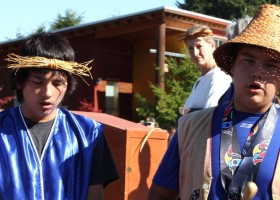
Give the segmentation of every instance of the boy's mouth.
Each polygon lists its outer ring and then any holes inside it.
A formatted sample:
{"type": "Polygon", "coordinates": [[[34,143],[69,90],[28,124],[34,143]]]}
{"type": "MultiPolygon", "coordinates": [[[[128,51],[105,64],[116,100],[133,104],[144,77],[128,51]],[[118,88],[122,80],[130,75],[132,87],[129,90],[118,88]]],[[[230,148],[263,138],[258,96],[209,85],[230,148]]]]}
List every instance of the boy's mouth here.
{"type": "Polygon", "coordinates": [[[252,84],[253,85],[248,86],[252,89],[260,89],[260,86],[252,84]]]}

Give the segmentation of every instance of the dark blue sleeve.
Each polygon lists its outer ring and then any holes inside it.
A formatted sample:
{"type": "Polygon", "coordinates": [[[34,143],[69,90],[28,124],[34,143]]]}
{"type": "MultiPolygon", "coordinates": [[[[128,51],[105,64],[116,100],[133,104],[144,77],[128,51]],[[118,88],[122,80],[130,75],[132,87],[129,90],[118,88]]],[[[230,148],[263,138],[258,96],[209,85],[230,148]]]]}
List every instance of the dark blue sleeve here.
{"type": "Polygon", "coordinates": [[[104,188],[106,186],[113,181],[119,178],[118,172],[110,150],[104,135],[102,133],[101,137],[96,146],[93,153],[93,159],[91,171],[91,176],[89,185],[102,184],[104,185],[104,188]]]}
{"type": "Polygon", "coordinates": [[[159,166],[153,179],[153,183],[154,183],[162,187],[169,188],[167,189],[179,190],[179,171],[180,161],[178,143],[178,139],[177,130],[176,132],[172,138],[169,145],[167,150],[159,166]]]}

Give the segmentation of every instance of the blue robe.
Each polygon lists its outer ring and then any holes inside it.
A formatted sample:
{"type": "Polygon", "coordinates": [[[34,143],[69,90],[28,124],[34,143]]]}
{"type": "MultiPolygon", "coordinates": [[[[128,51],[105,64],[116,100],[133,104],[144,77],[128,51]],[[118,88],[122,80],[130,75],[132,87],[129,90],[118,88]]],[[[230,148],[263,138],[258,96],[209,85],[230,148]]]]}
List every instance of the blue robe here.
{"type": "Polygon", "coordinates": [[[94,149],[99,140],[104,139],[102,125],[89,118],[74,114],[64,109],[58,109],[57,116],[55,120],[41,157],[39,157],[21,113],[20,107],[10,109],[0,112],[0,199],[19,199],[24,200],[57,199],[77,199],[79,200],[86,199],[88,187],[90,179],[93,154],[94,149]]]}

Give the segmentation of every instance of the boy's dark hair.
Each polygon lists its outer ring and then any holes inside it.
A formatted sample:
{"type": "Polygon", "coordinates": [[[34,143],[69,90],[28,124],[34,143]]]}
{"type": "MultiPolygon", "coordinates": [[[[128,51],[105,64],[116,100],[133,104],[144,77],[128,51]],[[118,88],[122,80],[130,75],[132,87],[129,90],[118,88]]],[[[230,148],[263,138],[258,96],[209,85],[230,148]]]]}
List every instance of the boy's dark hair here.
{"type": "MultiPolygon", "coordinates": [[[[21,56],[38,56],[52,59],[56,59],[64,61],[74,61],[75,57],[75,53],[68,40],[63,36],[57,33],[48,33],[42,32],[44,33],[35,34],[28,37],[24,43],[21,49],[21,56]]],[[[22,104],[23,98],[22,90],[18,89],[17,85],[22,86],[24,85],[31,71],[39,71],[42,73],[46,73],[50,71],[57,71],[57,73],[63,73],[67,76],[67,80],[68,84],[67,89],[65,96],[68,96],[73,93],[76,88],[77,82],[76,78],[69,72],[62,70],[58,70],[46,68],[21,68],[16,71],[17,72],[13,71],[11,75],[12,85],[12,89],[16,91],[17,100],[22,104]]]]}

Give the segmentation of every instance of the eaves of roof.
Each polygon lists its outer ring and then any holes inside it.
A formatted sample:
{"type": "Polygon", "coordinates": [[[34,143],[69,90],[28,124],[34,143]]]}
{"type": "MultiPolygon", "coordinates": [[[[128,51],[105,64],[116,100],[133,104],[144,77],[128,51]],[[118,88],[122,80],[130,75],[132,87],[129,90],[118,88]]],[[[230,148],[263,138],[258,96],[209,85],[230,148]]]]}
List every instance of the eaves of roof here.
{"type": "MultiPolygon", "coordinates": [[[[143,11],[115,17],[74,26],[60,29],[53,31],[54,32],[58,32],[64,34],[69,37],[74,37],[80,35],[94,33],[92,34],[96,34],[96,37],[108,37],[112,36],[112,34],[116,35],[127,34],[131,31],[136,31],[140,32],[143,27],[152,29],[154,27],[158,26],[159,23],[166,23],[166,28],[172,30],[181,32],[185,30],[185,26],[186,22],[194,24],[202,22],[207,25],[218,30],[223,30],[230,22],[230,21],[206,15],[194,12],[181,9],[163,6],[161,7],[143,11]],[[108,30],[114,30],[109,34],[104,33],[108,30]],[[120,29],[120,27],[131,27],[124,29],[120,29]]],[[[4,47],[6,46],[15,47],[22,42],[25,38],[21,38],[19,39],[9,40],[0,43],[0,46],[4,47]]]]}

